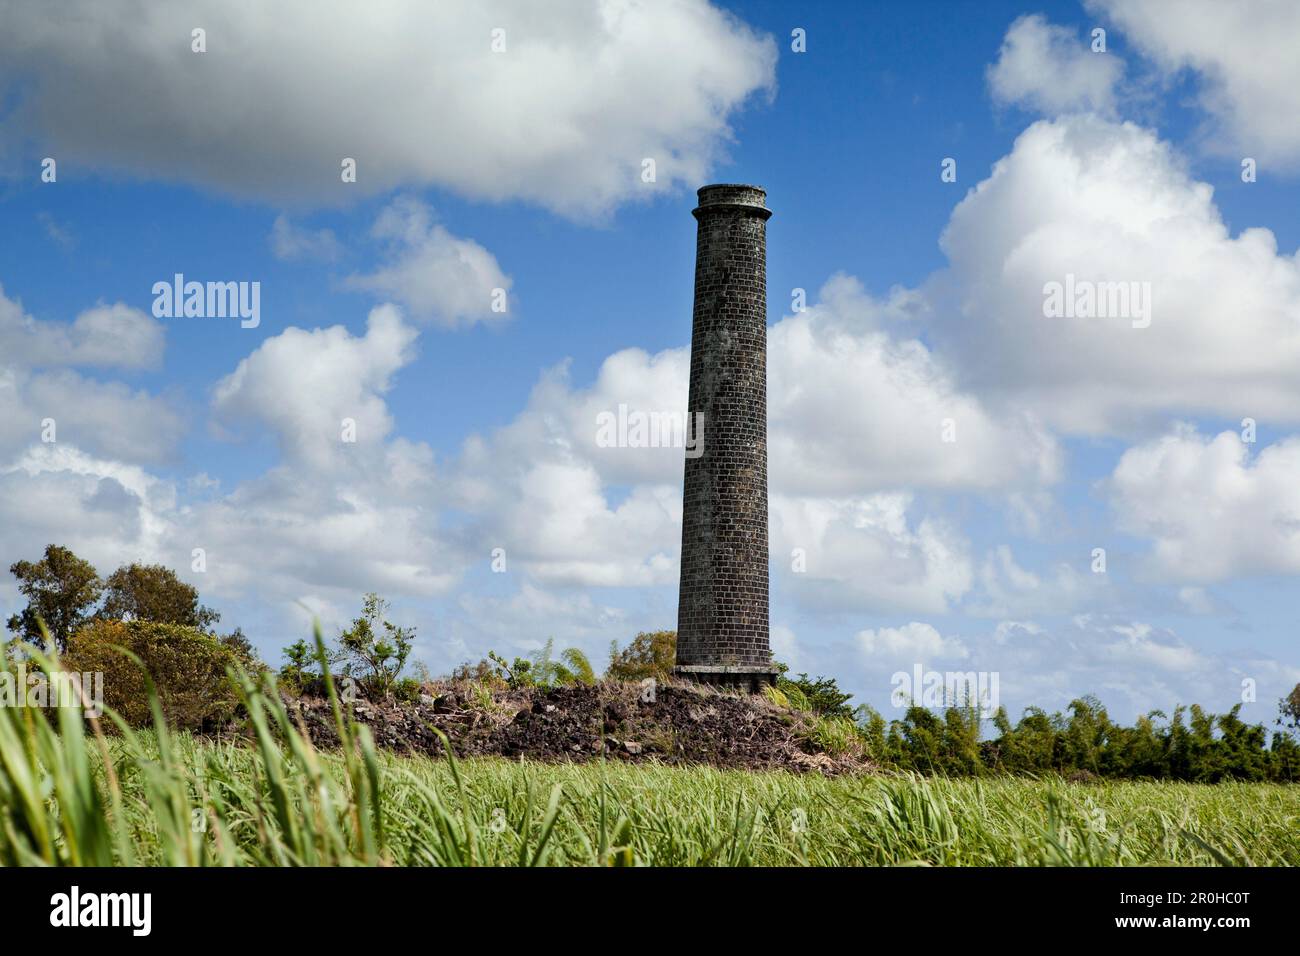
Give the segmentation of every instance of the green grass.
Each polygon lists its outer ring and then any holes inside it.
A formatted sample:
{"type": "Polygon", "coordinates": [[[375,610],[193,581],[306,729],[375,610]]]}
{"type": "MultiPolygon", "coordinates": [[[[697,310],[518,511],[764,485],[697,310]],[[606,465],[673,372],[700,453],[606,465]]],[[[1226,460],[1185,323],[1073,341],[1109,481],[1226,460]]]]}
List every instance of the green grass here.
{"type": "MultiPolygon", "coordinates": [[[[1057,780],[853,777],[829,779],[818,776],[620,764],[521,764],[494,757],[463,761],[454,770],[447,762],[380,754],[377,761],[385,811],[385,859],[401,865],[444,864],[505,865],[536,862],[559,865],[870,865],[893,864],[970,865],[1300,865],[1300,788],[1274,784],[1068,783],[1057,780]],[[429,797],[441,794],[441,809],[429,797]]],[[[239,788],[240,823],[228,828],[228,837],[241,847],[238,862],[283,862],[267,855],[257,832],[255,802],[248,783],[258,776],[258,757],[245,748],[182,741],[176,746],[184,764],[207,767],[208,787],[239,788]]],[[[126,796],[147,846],[150,814],[142,789],[126,779],[126,796]]],[[[340,759],[325,762],[337,778],[343,777],[340,759]]],[[[142,853],[143,862],[164,862],[160,855],[142,853]]]]}
{"type": "Polygon", "coordinates": [[[1274,784],[1068,783],[1058,779],[962,779],[864,776],[839,778],[611,763],[552,765],[485,759],[458,761],[400,757],[376,751],[366,728],[352,724],[335,704],[336,725],[344,745],[337,753],[318,753],[299,732],[278,698],[243,679],[243,692],[254,736],[246,742],[215,743],[166,732],[102,734],[72,710],[60,710],[53,726],[39,710],[0,707],[0,864],[122,865],[864,865],[1300,865],[1300,787],[1274,784]]]}

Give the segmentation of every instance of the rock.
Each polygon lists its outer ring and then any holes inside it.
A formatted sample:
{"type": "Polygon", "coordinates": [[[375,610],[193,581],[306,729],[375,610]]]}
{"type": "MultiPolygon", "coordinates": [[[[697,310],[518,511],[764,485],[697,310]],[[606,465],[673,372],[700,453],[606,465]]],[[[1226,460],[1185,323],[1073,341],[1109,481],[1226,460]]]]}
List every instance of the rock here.
{"type": "Polygon", "coordinates": [[[619,702],[616,702],[606,705],[605,710],[606,718],[614,722],[620,722],[629,719],[629,714],[628,709],[619,702]]]}
{"type": "MultiPolygon", "coordinates": [[[[498,755],[527,760],[564,760],[578,762],[598,758],[632,760],[655,753],[669,764],[707,763],[715,766],[789,770],[830,774],[858,771],[870,767],[862,758],[806,759],[798,754],[818,753],[801,726],[759,701],[669,685],[657,688],[654,708],[637,707],[640,685],[611,683],[548,690],[492,688],[492,705],[484,706],[480,684],[451,682],[418,696],[415,702],[356,700],[349,706],[356,719],[371,726],[376,742],[386,749],[440,756],[445,752],[439,733],[445,734],[453,751],[465,758],[498,755]]],[[[304,694],[287,701],[318,746],[331,748],[340,745],[328,699],[304,694]]]]}

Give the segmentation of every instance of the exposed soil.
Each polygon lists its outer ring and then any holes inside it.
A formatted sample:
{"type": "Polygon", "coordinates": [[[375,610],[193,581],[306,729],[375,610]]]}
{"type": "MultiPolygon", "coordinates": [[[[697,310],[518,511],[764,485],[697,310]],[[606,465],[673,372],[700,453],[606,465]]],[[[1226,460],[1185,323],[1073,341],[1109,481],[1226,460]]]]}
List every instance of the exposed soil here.
{"type": "MultiPolygon", "coordinates": [[[[811,770],[832,774],[869,769],[859,757],[821,753],[809,738],[809,717],[776,707],[760,696],[743,696],[689,684],[659,684],[650,696],[639,684],[605,681],[595,685],[488,693],[469,681],[436,685],[416,703],[358,701],[352,706],[357,720],[369,726],[378,745],[397,752],[440,755],[443,749],[434,728],[446,734],[456,755],[520,757],[549,762],[584,761],[599,757],[632,762],[657,761],[670,764],[708,764],[725,768],[811,770]]],[[[314,743],[323,747],[339,745],[328,700],[308,696],[287,699],[292,711],[299,714],[314,743]]]]}

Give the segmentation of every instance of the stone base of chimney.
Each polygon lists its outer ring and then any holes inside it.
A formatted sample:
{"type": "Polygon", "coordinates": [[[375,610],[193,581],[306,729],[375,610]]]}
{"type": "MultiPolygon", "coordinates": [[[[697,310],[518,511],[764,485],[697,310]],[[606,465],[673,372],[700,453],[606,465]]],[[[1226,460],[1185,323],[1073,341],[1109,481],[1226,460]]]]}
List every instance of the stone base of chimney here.
{"type": "Polygon", "coordinates": [[[773,665],[733,665],[701,664],[699,665],[677,665],[672,673],[678,679],[725,689],[733,689],[752,694],[760,693],[765,686],[775,686],[780,672],[773,665]]]}

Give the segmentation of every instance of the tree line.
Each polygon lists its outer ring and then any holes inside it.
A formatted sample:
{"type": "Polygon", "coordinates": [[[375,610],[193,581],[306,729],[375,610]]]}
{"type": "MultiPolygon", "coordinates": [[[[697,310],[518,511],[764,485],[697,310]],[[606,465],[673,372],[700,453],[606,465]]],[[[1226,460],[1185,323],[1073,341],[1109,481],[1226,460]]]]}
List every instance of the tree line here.
{"type": "Polygon", "coordinates": [[[193,628],[207,632],[221,618],[219,613],[199,603],[198,590],[177,577],[175,572],[161,565],[128,564],[118,568],[106,579],[101,579],[94,566],[65,547],[50,544],[37,562],[22,560],[11,565],[9,571],[17,578],[20,592],[27,598],[27,606],[7,620],[8,629],[30,643],[43,644],[42,621],[59,653],[65,651],[72,636],[92,620],[144,620],[193,628]]]}
{"type": "MultiPolygon", "coordinates": [[[[824,747],[857,747],[882,768],[961,775],[1004,772],[1213,782],[1224,779],[1300,781],[1300,684],[1280,702],[1275,730],[1241,720],[1240,704],[1217,716],[1194,704],[1139,716],[1131,727],[1113,721],[1099,700],[1088,696],[1074,700],[1063,715],[1030,706],[1014,724],[1003,707],[988,721],[972,708],[950,707],[941,712],[915,705],[890,721],[865,704],[854,707],[833,678],[792,673],[779,664],[781,674],[767,698],[780,706],[810,716],[815,740],[824,747]]],[[[197,590],[165,566],[130,563],[101,579],[93,565],[63,546],[49,545],[40,559],[10,565],[28,605],[6,621],[9,630],[26,642],[45,644],[45,634],[73,670],[105,671],[111,707],[147,723],[147,696],[140,668],[116,649],[125,646],[144,664],[158,688],[168,720],[192,729],[207,729],[235,716],[236,697],[225,675],[231,666],[269,674],[239,627],[224,635],[214,631],[221,614],[202,604],[197,590]]],[[[415,641],[415,628],[392,623],[388,601],[367,593],[360,613],[326,650],[330,671],[354,678],[365,695],[414,700],[429,681],[427,673],[402,678],[415,641]]],[[[550,640],[540,652],[510,661],[494,653],[478,663],[460,665],[450,677],[513,690],[595,682],[599,678],[585,656],[573,647],[556,654],[550,640]]],[[[676,648],[675,631],[640,632],[625,648],[612,643],[605,680],[671,680],[676,648]]],[[[283,650],[286,662],[276,673],[281,687],[290,693],[308,691],[321,676],[314,649],[301,639],[283,650]]]]}

